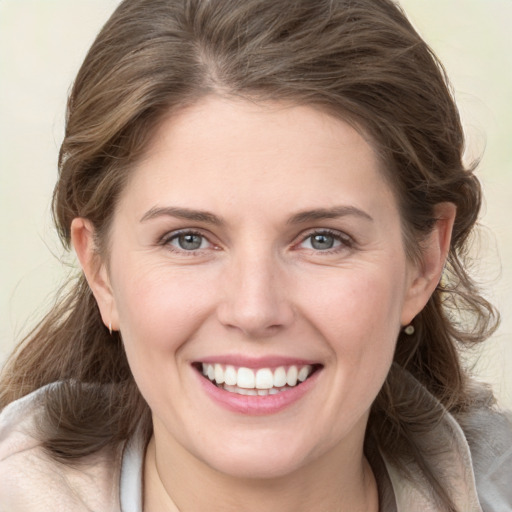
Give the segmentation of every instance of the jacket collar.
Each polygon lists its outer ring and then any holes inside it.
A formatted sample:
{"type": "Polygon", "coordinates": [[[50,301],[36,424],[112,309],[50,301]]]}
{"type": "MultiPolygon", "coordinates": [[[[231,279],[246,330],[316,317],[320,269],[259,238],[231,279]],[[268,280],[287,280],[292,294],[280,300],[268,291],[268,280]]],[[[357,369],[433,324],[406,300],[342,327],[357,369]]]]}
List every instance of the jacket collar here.
{"type": "MultiPolygon", "coordinates": [[[[420,448],[420,452],[429,466],[434,467],[448,490],[457,510],[463,512],[482,512],[478,496],[470,448],[465,435],[458,422],[430,392],[408,372],[400,369],[403,392],[415,401],[420,400],[428,405],[432,411],[436,409],[441,412],[441,419],[430,429],[417,435],[414,440],[420,448]]],[[[419,462],[411,460],[406,464],[407,476],[381,454],[395,499],[397,512],[408,512],[419,510],[423,512],[439,512],[439,506],[419,462]]],[[[385,507],[380,512],[388,512],[385,507]]]]}

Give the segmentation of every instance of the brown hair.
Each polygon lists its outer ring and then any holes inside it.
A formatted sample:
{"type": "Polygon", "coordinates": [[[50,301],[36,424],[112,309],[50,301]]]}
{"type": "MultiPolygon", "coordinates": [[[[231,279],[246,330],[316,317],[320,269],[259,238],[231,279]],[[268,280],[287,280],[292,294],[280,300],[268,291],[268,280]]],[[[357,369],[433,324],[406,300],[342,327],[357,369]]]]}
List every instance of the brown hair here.
{"type": "MultiPolygon", "coordinates": [[[[415,335],[399,335],[393,368],[373,407],[368,429],[385,455],[400,466],[407,455],[415,457],[425,471],[444,509],[453,510],[449,494],[433,467],[427,466],[410,433],[428,428],[439,419],[440,411],[425,410],[425,405],[401,402],[399,390],[405,368],[451,412],[461,412],[471,406],[472,396],[457,353],[485,339],[497,324],[497,313],[480,295],[465,269],[468,236],[475,225],[481,202],[481,188],[472,170],[462,163],[464,139],[459,117],[441,64],[393,0],[124,0],[106,23],[90,50],[78,74],[69,98],[65,136],[59,156],[59,179],[54,192],[53,210],[57,228],[65,247],[70,248],[70,223],[75,216],[89,218],[97,230],[99,251],[108,253],[108,230],[119,194],[129,173],[164,116],[209,94],[247,98],[253,101],[280,100],[314,106],[355,124],[374,141],[397,197],[402,215],[406,245],[410,258],[419,255],[422,237],[435,225],[434,206],[448,200],[458,207],[445,275],[423,311],[414,319],[415,335]]],[[[0,397],[2,406],[52,381],[67,381],[46,403],[45,444],[54,455],[71,460],[130,438],[141,418],[148,434],[151,427],[149,411],[132,378],[119,335],[109,336],[85,279],[80,274],[50,312],[19,347],[4,370],[0,397]]]]}

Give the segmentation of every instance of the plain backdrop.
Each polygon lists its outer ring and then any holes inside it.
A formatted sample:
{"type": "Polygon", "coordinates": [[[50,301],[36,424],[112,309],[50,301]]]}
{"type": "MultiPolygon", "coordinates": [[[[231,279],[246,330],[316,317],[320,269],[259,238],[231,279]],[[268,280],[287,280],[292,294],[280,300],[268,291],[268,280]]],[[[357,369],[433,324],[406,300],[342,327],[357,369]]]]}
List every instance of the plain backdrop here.
{"type": "MultiPolygon", "coordinates": [[[[52,226],[49,206],[56,175],[57,152],[62,138],[66,97],[74,77],[89,46],[119,0],[0,0],[0,363],[29,329],[51,305],[55,290],[64,282],[75,265],[73,255],[66,255],[60,246],[52,226]]],[[[486,194],[486,203],[480,220],[484,228],[475,250],[475,273],[489,297],[501,310],[503,318],[501,327],[480,353],[473,355],[479,377],[492,383],[502,403],[512,408],[512,142],[512,39],[510,33],[512,0],[402,0],[401,4],[415,25],[444,63],[453,84],[468,137],[467,159],[483,156],[478,172],[486,194]]]]}

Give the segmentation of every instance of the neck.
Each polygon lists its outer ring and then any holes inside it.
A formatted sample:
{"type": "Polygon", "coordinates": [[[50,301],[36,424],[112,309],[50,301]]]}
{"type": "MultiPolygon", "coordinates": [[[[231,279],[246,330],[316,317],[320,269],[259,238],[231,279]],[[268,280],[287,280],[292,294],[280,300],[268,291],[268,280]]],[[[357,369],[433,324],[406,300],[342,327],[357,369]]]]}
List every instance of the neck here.
{"type": "Polygon", "coordinates": [[[167,463],[178,459],[175,455],[162,452],[156,440],[152,438],[146,452],[144,474],[144,512],[194,512],[198,510],[207,510],[211,512],[259,512],[263,510],[270,512],[325,512],[326,510],[340,512],[378,512],[377,485],[372,471],[361,450],[357,461],[343,459],[334,466],[328,461],[320,460],[289,475],[270,479],[257,479],[239,478],[221,473],[193,458],[185,464],[180,456],[180,464],[167,463]]]}

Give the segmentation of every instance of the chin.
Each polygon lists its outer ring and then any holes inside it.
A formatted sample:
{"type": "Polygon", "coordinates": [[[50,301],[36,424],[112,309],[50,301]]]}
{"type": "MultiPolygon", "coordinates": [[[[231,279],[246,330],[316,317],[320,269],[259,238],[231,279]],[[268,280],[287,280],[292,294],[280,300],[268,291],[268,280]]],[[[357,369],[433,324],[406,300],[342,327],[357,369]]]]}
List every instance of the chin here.
{"type": "Polygon", "coordinates": [[[258,442],[250,446],[238,446],[231,443],[222,451],[216,450],[210,451],[203,461],[213,469],[230,477],[246,479],[261,479],[259,480],[282,478],[295,472],[309,459],[308,454],[304,453],[304,449],[294,444],[288,443],[279,447],[272,443],[268,443],[263,448],[258,442]]]}

